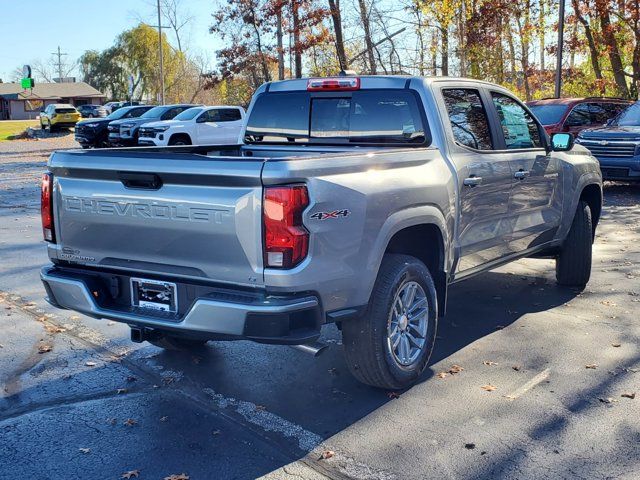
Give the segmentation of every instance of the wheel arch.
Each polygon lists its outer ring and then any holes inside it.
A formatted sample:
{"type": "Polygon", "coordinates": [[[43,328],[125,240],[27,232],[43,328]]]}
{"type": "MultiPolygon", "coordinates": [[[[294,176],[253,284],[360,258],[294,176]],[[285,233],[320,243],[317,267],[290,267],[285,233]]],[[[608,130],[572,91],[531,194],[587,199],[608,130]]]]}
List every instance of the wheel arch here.
{"type": "Polygon", "coordinates": [[[582,190],[578,201],[585,201],[590,207],[592,218],[592,235],[594,240],[596,230],[601,214],[603,201],[603,197],[601,185],[593,183],[585,185],[582,190]]]}
{"type": "Polygon", "coordinates": [[[171,142],[175,139],[183,138],[190,142],[190,144],[194,144],[193,143],[191,136],[186,132],[177,132],[171,134],[168,141],[168,144],[171,145],[171,142]]]}
{"type": "Polygon", "coordinates": [[[448,284],[446,247],[447,243],[447,238],[440,222],[430,221],[425,221],[405,225],[395,230],[388,239],[383,254],[403,254],[412,256],[423,262],[429,270],[434,280],[438,297],[438,310],[439,316],[444,316],[446,309],[447,288],[448,284]]]}

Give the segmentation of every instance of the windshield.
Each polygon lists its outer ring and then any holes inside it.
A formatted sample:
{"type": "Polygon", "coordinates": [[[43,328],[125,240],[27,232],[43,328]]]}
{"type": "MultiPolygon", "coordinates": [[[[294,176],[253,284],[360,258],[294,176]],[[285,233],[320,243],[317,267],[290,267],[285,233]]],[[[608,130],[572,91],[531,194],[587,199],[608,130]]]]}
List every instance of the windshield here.
{"type": "Polygon", "coordinates": [[[247,143],[267,142],[272,143],[315,143],[426,144],[428,129],[425,128],[416,98],[409,90],[363,90],[352,92],[341,92],[313,95],[308,92],[293,92],[264,94],[257,98],[248,121],[245,139],[247,143]]]}
{"type": "Polygon", "coordinates": [[[177,115],[174,119],[175,120],[191,120],[196,117],[199,113],[203,111],[203,108],[199,107],[193,107],[195,108],[190,108],[177,115]]]}
{"type": "Polygon", "coordinates": [[[612,121],[612,125],[629,126],[640,126],[640,101],[631,105],[612,121]]]}
{"type": "Polygon", "coordinates": [[[152,108],[146,112],[140,117],[142,118],[159,118],[166,111],[167,107],[165,106],[158,106],[153,108],[152,108]]]}
{"type": "Polygon", "coordinates": [[[529,105],[529,108],[542,125],[551,125],[559,123],[567,110],[567,105],[549,104],[545,105],[542,104],[538,105],[529,105]]]}

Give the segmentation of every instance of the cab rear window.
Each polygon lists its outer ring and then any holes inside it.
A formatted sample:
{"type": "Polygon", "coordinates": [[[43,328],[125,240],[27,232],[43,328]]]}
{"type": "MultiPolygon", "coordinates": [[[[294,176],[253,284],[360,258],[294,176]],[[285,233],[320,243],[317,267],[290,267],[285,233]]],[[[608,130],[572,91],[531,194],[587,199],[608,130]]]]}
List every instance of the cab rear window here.
{"type": "Polygon", "coordinates": [[[329,144],[333,143],[380,144],[410,144],[423,146],[429,143],[428,129],[422,115],[416,95],[409,90],[366,90],[335,94],[312,94],[307,92],[268,93],[260,96],[256,101],[248,120],[245,138],[246,143],[318,143],[329,144]]]}

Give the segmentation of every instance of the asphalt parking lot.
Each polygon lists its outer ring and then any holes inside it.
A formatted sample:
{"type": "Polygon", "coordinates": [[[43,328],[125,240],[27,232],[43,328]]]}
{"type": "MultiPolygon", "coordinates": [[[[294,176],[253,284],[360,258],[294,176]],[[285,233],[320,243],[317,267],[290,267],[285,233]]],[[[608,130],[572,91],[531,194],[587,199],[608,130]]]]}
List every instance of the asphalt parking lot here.
{"type": "Polygon", "coordinates": [[[328,325],[322,335],[331,347],[317,359],[286,347],[260,345],[247,342],[211,342],[204,350],[186,354],[168,353],[147,344],[130,344],[128,327],[53,309],[46,304],[38,273],[47,260],[40,230],[38,182],[50,148],[44,140],[0,148],[0,479],[107,479],[132,478],[249,479],[259,477],[317,479],[479,479],[640,479],[640,186],[607,184],[603,215],[596,242],[592,281],[583,292],[555,286],[553,261],[523,260],[452,287],[448,315],[440,324],[436,352],[419,384],[399,395],[362,386],[350,376],[342,357],[339,331],[328,325]]]}

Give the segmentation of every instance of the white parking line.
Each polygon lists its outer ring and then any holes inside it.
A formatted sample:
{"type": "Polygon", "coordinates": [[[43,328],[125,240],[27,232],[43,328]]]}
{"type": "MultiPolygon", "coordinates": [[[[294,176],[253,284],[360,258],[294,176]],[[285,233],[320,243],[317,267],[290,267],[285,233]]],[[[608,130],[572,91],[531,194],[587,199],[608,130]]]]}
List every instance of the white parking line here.
{"type": "Polygon", "coordinates": [[[547,379],[550,374],[550,370],[547,368],[535,376],[530,380],[523,385],[512,393],[504,397],[509,399],[514,400],[518,398],[531,389],[547,379]]]}

